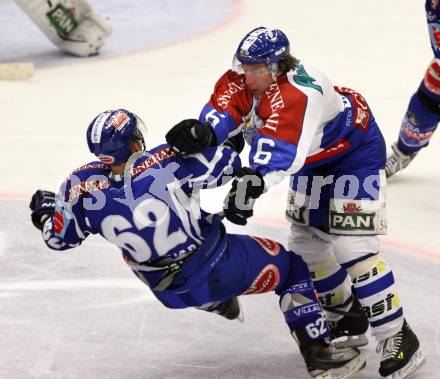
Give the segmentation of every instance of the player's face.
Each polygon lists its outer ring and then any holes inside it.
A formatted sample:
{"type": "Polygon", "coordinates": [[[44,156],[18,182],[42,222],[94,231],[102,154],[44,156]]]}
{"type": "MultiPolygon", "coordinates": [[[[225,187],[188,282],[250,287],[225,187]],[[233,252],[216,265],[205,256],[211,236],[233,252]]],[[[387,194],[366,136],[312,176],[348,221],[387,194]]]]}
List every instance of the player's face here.
{"type": "Polygon", "coordinates": [[[271,73],[268,68],[265,64],[243,64],[242,66],[244,74],[246,78],[245,82],[247,86],[251,91],[256,98],[260,98],[268,88],[273,82],[271,73]]]}
{"type": "Polygon", "coordinates": [[[130,144],[130,150],[133,154],[134,153],[145,150],[143,141],[140,139],[136,139],[138,138],[134,139],[133,139],[130,144]]]}

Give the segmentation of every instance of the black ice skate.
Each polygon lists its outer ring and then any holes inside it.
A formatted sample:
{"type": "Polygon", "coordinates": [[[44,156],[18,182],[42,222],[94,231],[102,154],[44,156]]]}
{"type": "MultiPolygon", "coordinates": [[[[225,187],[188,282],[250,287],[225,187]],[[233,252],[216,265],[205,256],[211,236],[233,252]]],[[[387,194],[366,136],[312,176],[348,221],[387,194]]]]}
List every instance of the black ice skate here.
{"type": "Polygon", "coordinates": [[[406,378],[423,363],[424,357],[420,349],[418,339],[409,326],[405,319],[401,330],[393,336],[379,342],[377,348],[377,352],[382,354],[382,356],[379,371],[380,375],[387,378],[398,379],[406,378]]]}
{"type": "Polygon", "coordinates": [[[385,167],[386,177],[390,177],[399,171],[408,166],[411,161],[413,160],[417,153],[418,152],[408,155],[404,153],[398,148],[397,143],[395,143],[391,146],[392,152],[388,154],[385,167]]]}
{"type": "Polygon", "coordinates": [[[215,304],[213,308],[200,308],[209,312],[217,314],[229,320],[237,320],[243,323],[244,319],[243,314],[240,303],[237,297],[232,298],[224,301],[218,303],[220,304],[215,304]]]}
{"type": "MultiPolygon", "coordinates": [[[[367,316],[358,299],[354,297],[352,306],[348,312],[333,312],[336,313],[343,313],[343,318],[335,322],[329,322],[331,336],[332,342],[336,348],[361,347],[368,344],[368,339],[365,333],[369,327],[369,322],[367,316]]],[[[327,309],[331,312],[335,310],[327,309]]]]}
{"type": "Polygon", "coordinates": [[[332,345],[323,340],[317,341],[311,341],[304,330],[296,330],[292,334],[298,343],[309,373],[313,378],[320,379],[346,379],[351,377],[365,366],[365,360],[360,354],[359,350],[354,348],[338,349],[332,345]]]}

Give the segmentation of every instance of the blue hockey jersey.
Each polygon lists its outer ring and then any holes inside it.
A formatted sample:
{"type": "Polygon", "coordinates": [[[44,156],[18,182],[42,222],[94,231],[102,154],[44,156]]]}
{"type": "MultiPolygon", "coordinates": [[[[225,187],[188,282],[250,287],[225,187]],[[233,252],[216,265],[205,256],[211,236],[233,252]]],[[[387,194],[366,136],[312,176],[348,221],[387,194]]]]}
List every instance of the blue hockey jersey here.
{"type": "Polygon", "coordinates": [[[125,260],[139,278],[154,288],[162,278],[164,269],[173,270],[182,259],[190,255],[208,240],[210,245],[217,243],[214,237],[221,224],[211,215],[203,211],[200,206],[198,193],[200,189],[219,186],[229,181],[240,166],[240,159],[234,150],[225,146],[206,149],[203,153],[184,157],[175,154],[168,145],[161,145],[149,151],[134,154],[128,162],[124,174],[120,176],[112,175],[110,167],[100,162],[91,162],[72,172],[63,184],[57,198],[57,204],[53,217],[46,221],[42,233],[47,246],[56,250],[65,250],[76,246],[91,234],[99,234],[116,245],[121,249],[125,260]],[[155,276],[156,270],[160,275],[155,276]]]}

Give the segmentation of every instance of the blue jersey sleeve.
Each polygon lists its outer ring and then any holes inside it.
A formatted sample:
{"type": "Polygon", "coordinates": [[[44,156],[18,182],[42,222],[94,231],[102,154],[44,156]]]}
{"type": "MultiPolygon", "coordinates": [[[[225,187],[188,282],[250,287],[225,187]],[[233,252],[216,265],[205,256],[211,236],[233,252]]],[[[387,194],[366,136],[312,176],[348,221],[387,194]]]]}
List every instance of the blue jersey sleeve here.
{"type": "Polygon", "coordinates": [[[78,246],[88,235],[97,233],[90,225],[85,216],[84,201],[91,207],[95,206],[103,195],[101,189],[108,188],[109,182],[107,175],[108,168],[100,162],[93,162],[86,165],[69,175],[62,185],[57,196],[56,207],[52,216],[46,221],[42,232],[44,241],[49,248],[56,250],[66,250],[78,246]],[[84,194],[88,194],[88,198],[84,199],[84,194]]]}
{"type": "Polygon", "coordinates": [[[58,196],[54,213],[45,223],[42,231],[43,239],[48,247],[54,250],[66,250],[78,246],[86,237],[88,233],[82,230],[79,219],[80,215],[80,207],[78,204],[72,205],[65,201],[63,198],[64,193],[59,193],[58,196]]]}
{"type": "Polygon", "coordinates": [[[263,176],[276,171],[283,171],[285,172],[290,170],[296,157],[297,147],[296,145],[283,141],[277,139],[270,136],[259,134],[258,133],[253,137],[249,159],[250,167],[255,171],[259,172],[263,176]]]}
{"type": "Polygon", "coordinates": [[[234,117],[227,111],[218,112],[212,105],[206,104],[200,113],[199,120],[202,122],[209,124],[212,128],[216,136],[216,140],[218,145],[219,145],[225,141],[230,137],[236,134],[241,127],[234,119],[234,117]]]}
{"type": "Polygon", "coordinates": [[[236,73],[231,70],[229,70],[222,75],[216,83],[212,94],[208,103],[203,108],[199,116],[200,121],[208,124],[213,128],[217,141],[217,145],[219,145],[232,136],[237,134],[241,130],[243,117],[251,111],[253,104],[253,96],[245,84],[245,77],[236,73]]]}
{"type": "Polygon", "coordinates": [[[188,183],[191,188],[205,189],[206,188],[214,188],[225,184],[231,180],[234,176],[236,171],[241,167],[241,161],[235,150],[227,146],[222,145],[220,146],[206,149],[201,153],[178,158],[179,163],[184,167],[187,174],[188,183]]]}

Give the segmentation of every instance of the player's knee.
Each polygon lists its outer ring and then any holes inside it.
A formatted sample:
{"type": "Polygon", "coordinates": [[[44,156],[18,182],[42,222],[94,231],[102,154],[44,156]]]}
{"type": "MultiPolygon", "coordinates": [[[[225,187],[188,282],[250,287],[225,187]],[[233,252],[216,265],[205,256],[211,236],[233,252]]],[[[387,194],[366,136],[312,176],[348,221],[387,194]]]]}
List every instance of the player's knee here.
{"type": "Polygon", "coordinates": [[[347,268],[353,266],[356,262],[364,260],[367,257],[378,253],[380,246],[379,238],[375,235],[339,235],[341,236],[336,236],[333,242],[333,248],[336,259],[341,265],[347,268]]]}
{"type": "Polygon", "coordinates": [[[375,254],[373,255],[365,258],[365,259],[357,261],[356,263],[347,268],[348,273],[355,283],[358,278],[362,278],[370,272],[375,271],[373,270],[379,271],[386,267],[384,262],[380,260],[381,258],[380,254],[375,254]]]}
{"type": "Polygon", "coordinates": [[[389,264],[384,260],[380,253],[367,257],[363,260],[358,261],[352,266],[347,269],[352,280],[354,289],[356,294],[360,299],[372,296],[373,294],[377,294],[394,284],[394,278],[389,264]]]}

